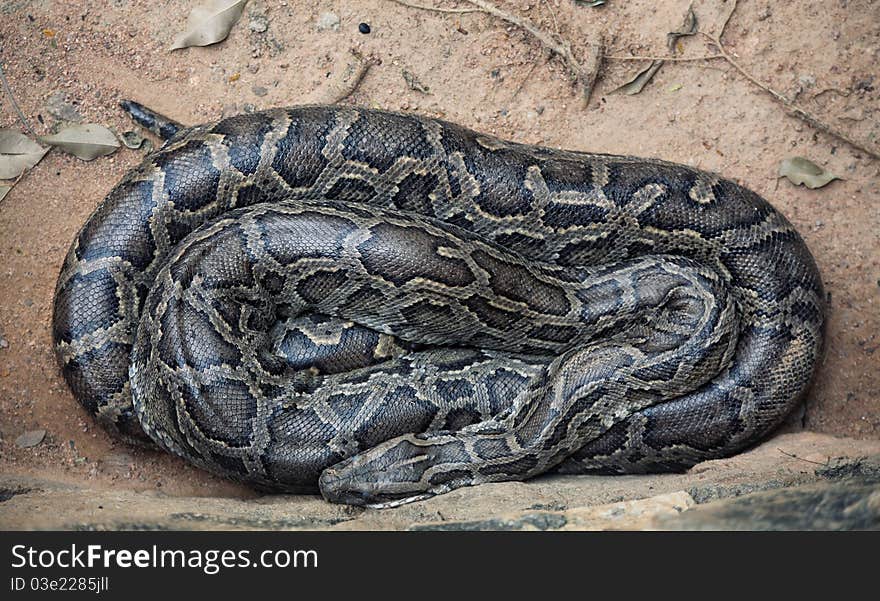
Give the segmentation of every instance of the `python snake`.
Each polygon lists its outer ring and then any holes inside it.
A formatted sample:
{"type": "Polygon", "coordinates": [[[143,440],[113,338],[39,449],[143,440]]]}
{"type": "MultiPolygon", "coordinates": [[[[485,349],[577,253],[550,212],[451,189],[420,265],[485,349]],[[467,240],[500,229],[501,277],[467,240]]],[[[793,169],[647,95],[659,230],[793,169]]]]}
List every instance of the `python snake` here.
{"type": "Polygon", "coordinates": [[[760,196],[716,175],[661,161],[553,149],[507,142],[432,118],[339,106],[309,106],[252,113],[194,127],[164,127],[165,144],[124,177],[85,224],[67,255],[55,294],[53,332],[57,358],[73,394],[105,427],[129,440],[151,441],[203,468],[266,490],[321,493],[332,502],[388,506],[484,482],[527,479],[542,473],[629,473],[675,471],[742,450],[775,429],[806,392],[820,358],[824,326],[824,292],[814,260],[792,225],[760,196]]]}

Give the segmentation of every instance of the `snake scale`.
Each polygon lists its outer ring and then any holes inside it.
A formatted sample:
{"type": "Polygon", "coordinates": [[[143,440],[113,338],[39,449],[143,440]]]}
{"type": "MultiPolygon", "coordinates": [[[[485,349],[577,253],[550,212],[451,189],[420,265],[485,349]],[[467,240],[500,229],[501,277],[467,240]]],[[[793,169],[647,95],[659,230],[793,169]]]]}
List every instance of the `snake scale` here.
{"type": "Polygon", "coordinates": [[[85,224],[68,253],[55,292],[53,331],[56,355],[75,397],[103,426],[129,440],[151,441],[199,466],[261,489],[320,493],[333,502],[387,506],[485,482],[526,479],[542,473],[630,473],[676,471],[744,449],[776,428],[809,387],[823,347],[824,293],[814,259],[790,223],[757,194],[715,175],[666,162],[516,144],[427,117],[339,106],[306,106],[244,114],[194,128],[164,124],[165,144],[124,177],[85,224]]]}

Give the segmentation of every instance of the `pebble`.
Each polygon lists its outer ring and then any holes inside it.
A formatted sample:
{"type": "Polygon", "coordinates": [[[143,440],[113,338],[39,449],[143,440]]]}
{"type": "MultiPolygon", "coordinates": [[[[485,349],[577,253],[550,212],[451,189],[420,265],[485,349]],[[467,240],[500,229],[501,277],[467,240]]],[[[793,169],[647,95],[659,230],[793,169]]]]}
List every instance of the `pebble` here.
{"type": "Polygon", "coordinates": [[[263,33],[267,31],[268,27],[268,18],[264,15],[254,15],[249,22],[249,29],[256,33],[263,33]]]}
{"type": "Polygon", "coordinates": [[[46,430],[42,429],[27,431],[18,436],[15,441],[15,445],[20,448],[30,448],[36,446],[42,442],[46,434],[46,430]]]}
{"type": "Polygon", "coordinates": [[[872,85],[874,81],[874,76],[869,76],[855,82],[855,90],[865,92],[871,92],[876,88],[872,85]]]}
{"type": "Polygon", "coordinates": [[[317,27],[318,31],[325,31],[327,30],[338,31],[340,23],[339,17],[335,14],[331,12],[324,12],[319,15],[317,22],[317,27]]]}
{"type": "Polygon", "coordinates": [[[359,32],[363,34],[368,34],[372,31],[370,25],[364,22],[361,22],[358,27],[359,32]]]}
{"type": "Polygon", "coordinates": [[[0,337],[0,349],[4,349],[9,347],[9,344],[7,340],[1,336],[0,337]]]}
{"type": "Polygon", "coordinates": [[[119,137],[125,146],[130,149],[138,149],[142,147],[146,139],[137,131],[132,130],[121,133],[119,137]]]}
{"type": "Polygon", "coordinates": [[[245,103],[243,106],[243,111],[246,113],[252,113],[256,110],[256,106],[254,104],[250,103],[245,103]]]}
{"type": "Polygon", "coordinates": [[[252,91],[256,96],[261,97],[266,95],[268,91],[265,87],[261,86],[252,86],[252,91]]]}

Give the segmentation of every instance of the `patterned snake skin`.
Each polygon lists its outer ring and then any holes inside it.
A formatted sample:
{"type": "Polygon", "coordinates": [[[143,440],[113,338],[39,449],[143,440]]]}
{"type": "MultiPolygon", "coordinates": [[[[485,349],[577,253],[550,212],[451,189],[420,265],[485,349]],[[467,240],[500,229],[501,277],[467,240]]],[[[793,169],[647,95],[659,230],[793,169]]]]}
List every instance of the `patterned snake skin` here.
{"type": "Polygon", "coordinates": [[[57,357],[74,395],[104,426],[130,440],[147,439],[205,469],[269,490],[322,493],[329,501],[387,506],[483,482],[524,479],[553,470],[564,473],[672,471],[740,451],[775,428],[807,390],[822,350],[825,294],[812,256],[789,222],[758,195],[714,175],[661,161],[557,150],[511,143],[430,118],[343,107],[313,106],[258,112],[191,128],[169,128],[170,139],[117,185],[84,226],[67,256],[56,290],[53,330],[57,357]]]}

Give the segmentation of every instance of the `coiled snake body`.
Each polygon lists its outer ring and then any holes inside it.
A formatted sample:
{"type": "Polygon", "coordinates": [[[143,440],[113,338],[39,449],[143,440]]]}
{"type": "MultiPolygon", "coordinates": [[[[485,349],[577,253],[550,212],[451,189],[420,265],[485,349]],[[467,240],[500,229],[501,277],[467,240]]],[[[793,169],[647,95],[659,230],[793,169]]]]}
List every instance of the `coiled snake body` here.
{"type": "Polygon", "coordinates": [[[287,491],[321,491],[330,501],[390,505],[482,482],[525,479],[554,469],[566,473],[671,471],[741,450],[776,427],[807,390],[822,348],[825,297],[814,260],[791,224],[758,195],[714,175],[660,161],[565,151],[505,142],[440,120],[363,109],[315,106],[261,112],[180,130],[113,189],[79,233],[66,259],[56,290],[53,332],[59,363],[75,396],[106,427],[130,439],[148,439],[206,469],[264,488],[287,491]]]}

